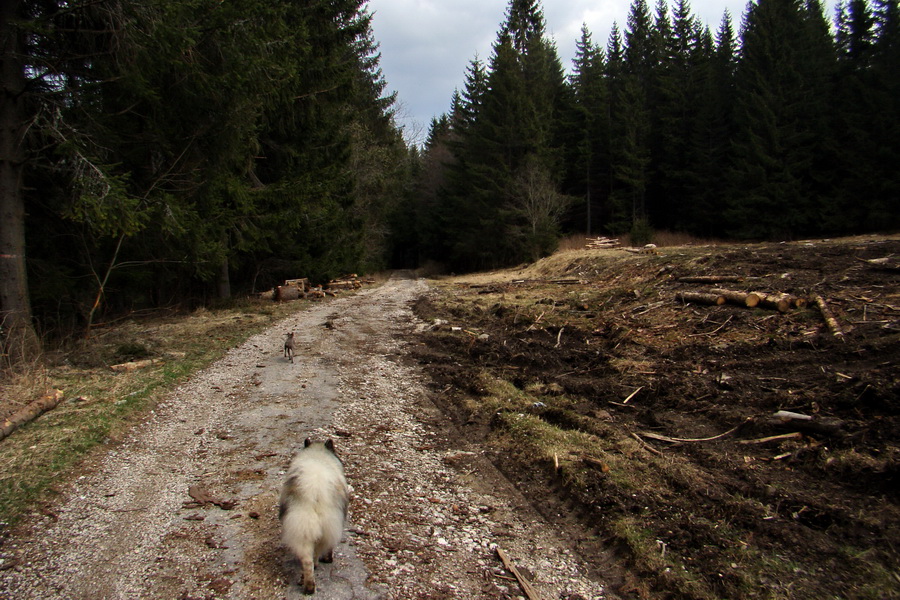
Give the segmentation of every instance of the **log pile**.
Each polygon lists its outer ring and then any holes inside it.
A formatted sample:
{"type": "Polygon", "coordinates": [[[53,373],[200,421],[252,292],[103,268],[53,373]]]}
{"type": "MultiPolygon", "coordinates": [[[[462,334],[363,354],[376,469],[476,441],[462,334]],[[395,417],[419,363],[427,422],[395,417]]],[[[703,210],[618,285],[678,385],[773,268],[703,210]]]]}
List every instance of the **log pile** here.
{"type": "MultiPolygon", "coordinates": [[[[308,278],[299,278],[297,279],[289,279],[285,281],[283,285],[277,286],[272,290],[272,299],[277,302],[296,300],[300,298],[307,298],[311,289],[308,278]]],[[[263,293],[260,297],[268,298],[268,293],[263,293]]]]}
{"type": "Polygon", "coordinates": [[[327,296],[335,297],[340,290],[356,290],[361,288],[363,284],[375,283],[374,281],[360,278],[357,274],[349,274],[343,277],[332,280],[327,285],[312,286],[307,278],[287,279],[283,285],[276,286],[273,290],[261,293],[259,298],[266,299],[271,299],[275,301],[288,301],[300,299],[323,298],[327,296]]]}
{"type": "Polygon", "coordinates": [[[626,247],[621,249],[625,251],[634,254],[640,254],[655,255],[659,254],[657,248],[656,244],[648,244],[644,246],[639,248],[633,247],[626,247]]]}
{"type": "MultiPolygon", "coordinates": [[[[794,309],[802,309],[811,304],[818,308],[830,332],[837,338],[841,338],[846,334],[828,306],[824,298],[818,295],[807,297],[777,292],[773,293],[757,291],[748,292],[721,288],[711,288],[703,291],[686,291],[676,293],[676,299],[680,302],[721,306],[720,305],[727,303],[750,308],[764,308],[784,313],[794,309]]],[[[684,283],[694,282],[698,283],[709,282],[740,281],[740,277],[732,276],[700,276],[696,277],[682,277],[677,280],[684,283]]]]}
{"type": "Polygon", "coordinates": [[[605,237],[599,237],[597,238],[588,238],[585,249],[605,249],[618,247],[620,243],[618,239],[612,239],[605,237]]]}
{"type": "Polygon", "coordinates": [[[363,282],[359,278],[357,274],[350,274],[340,278],[331,280],[327,285],[326,288],[333,291],[338,290],[352,290],[361,289],[363,282]]]}

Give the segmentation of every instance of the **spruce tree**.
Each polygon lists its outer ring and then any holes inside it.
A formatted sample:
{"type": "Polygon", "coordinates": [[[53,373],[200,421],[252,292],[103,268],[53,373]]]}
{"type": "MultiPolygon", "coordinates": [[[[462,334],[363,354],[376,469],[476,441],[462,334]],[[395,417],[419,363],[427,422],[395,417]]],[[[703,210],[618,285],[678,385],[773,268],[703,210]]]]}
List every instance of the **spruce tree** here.
{"type": "Polygon", "coordinates": [[[591,235],[600,219],[605,196],[604,173],[606,169],[608,144],[608,119],[609,101],[605,76],[605,57],[602,49],[593,42],[587,26],[583,24],[581,37],[576,44],[576,55],[573,61],[573,71],[569,79],[571,91],[571,108],[565,125],[572,133],[567,144],[567,163],[570,167],[569,182],[570,192],[583,198],[583,210],[574,210],[579,217],[570,225],[580,230],[583,223],[586,235],[591,235]]]}
{"type": "Polygon", "coordinates": [[[559,123],[564,100],[564,75],[555,47],[546,37],[543,13],[538,2],[526,0],[511,0],[482,85],[479,70],[470,70],[473,103],[462,97],[459,139],[455,142],[453,167],[448,187],[447,202],[451,214],[448,226],[455,242],[451,258],[458,268],[482,268],[511,263],[532,255],[535,247],[547,248],[547,235],[534,236],[527,214],[518,203],[517,183],[523,172],[538,164],[541,171],[557,177],[560,170],[562,138],[559,123]]]}
{"type": "Polygon", "coordinates": [[[815,16],[797,0],[761,0],[749,8],[743,33],[741,60],[737,71],[736,132],[728,215],[732,233],[745,237],[788,238],[820,231],[824,200],[816,195],[822,188],[815,171],[822,151],[832,138],[825,112],[831,95],[827,83],[833,68],[829,63],[830,41],[822,36],[815,16]]]}
{"type": "Polygon", "coordinates": [[[697,83],[700,91],[696,108],[695,128],[691,137],[689,162],[691,166],[690,179],[687,190],[688,198],[685,208],[682,226],[692,233],[706,237],[714,237],[723,235],[721,217],[724,198],[727,192],[726,182],[722,175],[728,167],[733,131],[734,79],[737,60],[735,38],[730,14],[726,11],[720,23],[715,40],[711,39],[708,31],[703,35],[698,52],[702,58],[697,70],[697,83]]]}

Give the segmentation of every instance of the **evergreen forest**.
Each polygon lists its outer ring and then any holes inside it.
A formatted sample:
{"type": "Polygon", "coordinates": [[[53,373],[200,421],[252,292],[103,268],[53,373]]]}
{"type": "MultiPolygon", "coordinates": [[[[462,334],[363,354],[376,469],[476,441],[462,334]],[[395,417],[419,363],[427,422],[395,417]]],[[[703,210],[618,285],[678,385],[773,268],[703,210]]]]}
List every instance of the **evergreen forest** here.
{"type": "Polygon", "coordinates": [[[650,243],[654,230],[679,231],[706,238],[776,241],[897,229],[900,224],[900,16],[897,0],[844,0],[830,23],[819,0],[754,0],[736,27],[727,11],[714,34],[692,14],[688,0],[632,2],[624,30],[615,23],[605,47],[593,41],[591,31],[583,27],[570,75],[566,76],[537,0],[512,0],[488,61],[472,60],[449,113],[433,119],[423,157],[417,207],[420,255],[442,261],[459,270],[488,268],[531,260],[553,251],[561,233],[630,234],[633,243],[650,243]]]}
{"type": "Polygon", "coordinates": [[[287,278],[306,277],[317,283],[346,273],[417,267],[430,260],[457,271],[513,265],[551,253],[563,234],[630,234],[633,242],[651,241],[654,230],[681,231],[702,237],[771,240],[897,230],[900,219],[900,11],[897,0],[845,0],[830,19],[818,0],[754,0],[737,22],[726,12],[715,33],[699,23],[686,0],[633,1],[623,29],[616,25],[604,46],[584,27],[570,71],[564,69],[538,0],[510,0],[490,56],[471,60],[447,114],[433,118],[424,147],[408,144],[395,118],[396,97],[387,90],[366,0],[6,0],[0,8],[0,311],[5,354],[25,353],[38,336],[70,337],[111,316],[162,307],[193,307],[270,288],[287,278]]]}

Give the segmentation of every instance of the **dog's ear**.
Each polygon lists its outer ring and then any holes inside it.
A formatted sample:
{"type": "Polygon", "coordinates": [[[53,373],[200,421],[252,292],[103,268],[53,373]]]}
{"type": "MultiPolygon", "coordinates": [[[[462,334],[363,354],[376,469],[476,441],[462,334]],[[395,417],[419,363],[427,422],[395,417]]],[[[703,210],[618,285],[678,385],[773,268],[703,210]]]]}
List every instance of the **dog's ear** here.
{"type": "Polygon", "coordinates": [[[309,447],[312,443],[311,439],[307,437],[304,443],[304,448],[309,447]]]}
{"type": "Polygon", "coordinates": [[[332,439],[328,439],[325,443],[325,447],[332,452],[335,452],[334,444],[332,439]]]}

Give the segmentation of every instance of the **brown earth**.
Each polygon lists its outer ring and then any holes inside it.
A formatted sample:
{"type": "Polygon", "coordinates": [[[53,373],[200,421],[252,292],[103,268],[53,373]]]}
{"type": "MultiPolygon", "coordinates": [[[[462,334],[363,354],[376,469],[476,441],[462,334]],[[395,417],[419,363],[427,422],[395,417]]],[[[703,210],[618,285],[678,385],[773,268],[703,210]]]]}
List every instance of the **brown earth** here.
{"type": "Polygon", "coordinates": [[[416,304],[417,315],[435,324],[417,347],[417,357],[431,375],[436,402],[457,420],[463,436],[484,446],[493,460],[549,520],[568,530],[586,561],[601,566],[620,597],[654,598],[900,598],[900,271],[865,261],[900,256],[900,240],[895,236],[773,244],[664,248],[651,255],[614,250],[564,252],[522,269],[444,279],[416,304]],[[714,286],[682,282],[679,278],[698,275],[737,275],[743,280],[716,287],[824,297],[845,333],[835,337],[814,305],[785,312],[727,304],[719,306],[687,304],[676,299],[678,292],[707,290],[714,286]],[[780,409],[810,417],[785,422],[772,417],[780,409]]]}

